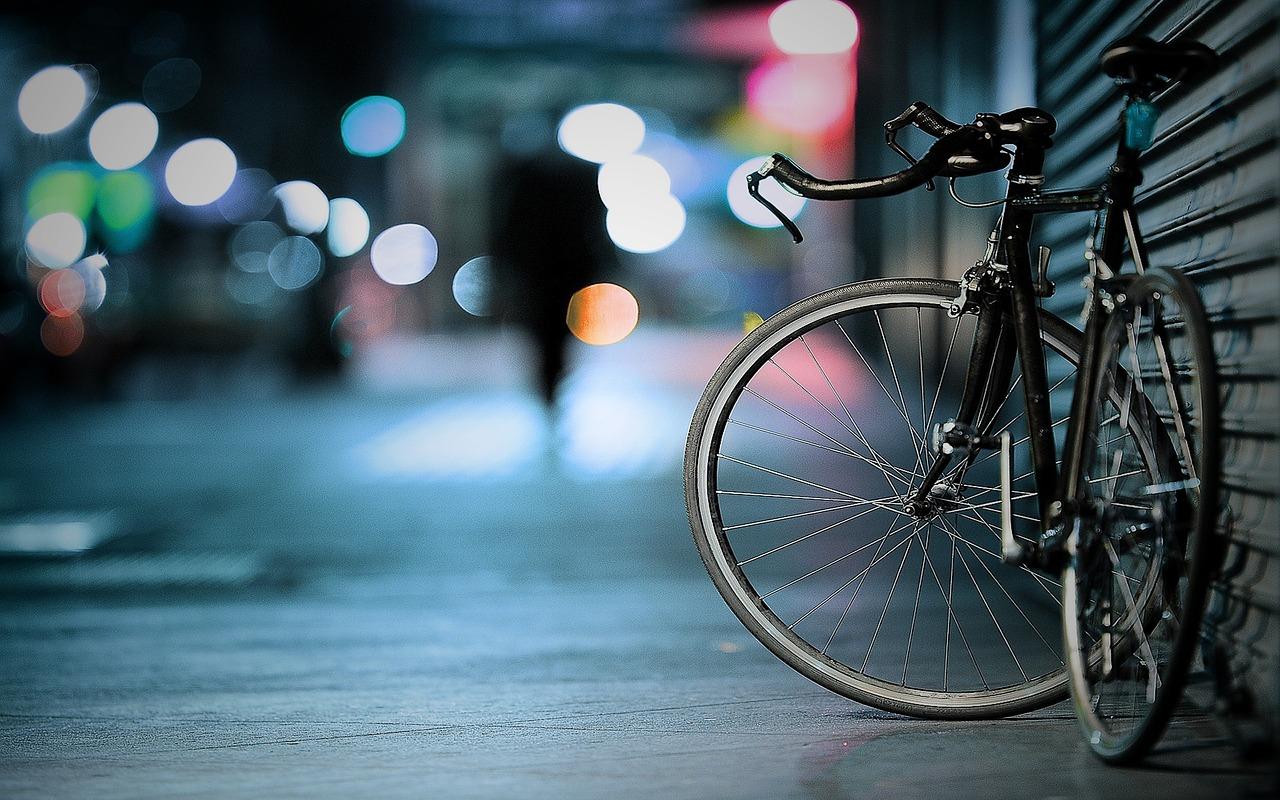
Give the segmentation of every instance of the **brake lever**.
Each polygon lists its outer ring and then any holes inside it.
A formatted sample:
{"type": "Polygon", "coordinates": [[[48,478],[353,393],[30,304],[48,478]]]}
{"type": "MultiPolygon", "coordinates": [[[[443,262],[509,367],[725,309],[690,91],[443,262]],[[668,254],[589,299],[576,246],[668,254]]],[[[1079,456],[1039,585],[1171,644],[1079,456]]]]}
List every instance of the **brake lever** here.
{"type": "MultiPolygon", "coordinates": [[[[912,103],[901,115],[884,123],[886,145],[903,158],[911,165],[918,163],[918,159],[913,156],[904,148],[895,141],[898,131],[913,123],[918,113],[921,103],[912,103]]],[[[925,183],[926,191],[935,191],[935,185],[931,177],[925,183]]]]}
{"type": "Polygon", "coordinates": [[[777,217],[792,236],[796,244],[803,242],[803,236],[796,224],[770,201],[759,193],[759,184],[762,178],[761,173],[758,171],[748,174],[746,180],[749,194],[777,217]]]}

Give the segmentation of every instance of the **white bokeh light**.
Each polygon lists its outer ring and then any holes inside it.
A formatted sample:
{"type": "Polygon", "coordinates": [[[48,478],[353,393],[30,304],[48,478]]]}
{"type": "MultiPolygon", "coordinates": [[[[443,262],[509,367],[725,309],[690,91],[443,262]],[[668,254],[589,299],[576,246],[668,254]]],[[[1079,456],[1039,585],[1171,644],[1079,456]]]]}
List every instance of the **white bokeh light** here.
{"type": "Polygon", "coordinates": [[[557,132],[558,142],[564,151],[579,158],[597,163],[601,163],[630,154],[639,148],[644,139],[645,127],[643,120],[635,111],[616,103],[601,103],[580,106],[567,113],[560,123],[557,132]]]}
{"type": "Polygon", "coordinates": [[[158,139],[158,122],[153,112],[141,103],[121,103],[104,111],[94,122],[89,132],[89,147],[92,155],[99,165],[108,170],[121,170],[130,168],[140,163],[151,153],[158,139]]]}
{"type": "Polygon", "coordinates": [[[367,213],[358,201],[350,198],[336,198],[329,202],[329,218],[327,236],[327,242],[330,252],[336,257],[348,257],[359,251],[367,242],[370,230],[370,221],[367,213]]]}
{"type": "Polygon", "coordinates": [[[609,210],[606,219],[606,228],[611,239],[619,248],[635,253],[653,253],[663,250],[675,242],[683,232],[686,222],[686,213],[684,207],[673,195],[663,195],[613,207],[609,210]]]}
{"type": "Polygon", "coordinates": [[[83,254],[87,241],[87,233],[83,223],[76,215],[66,212],[57,212],[40,218],[28,229],[25,239],[25,246],[28,256],[39,265],[53,269],[65,268],[77,262],[83,254]]]}
{"type": "Polygon", "coordinates": [[[493,280],[491,260],[488,256],[481,256],[472,259],[463,264],[455,274],[452,283],[452,289],[455,300],[461,309],[474,316],[483,317],[492,314],[493,298],[493,280]]]}
{"type": "Polygon", "coordinates": [[[834,54],[846,52],[854,46],[858,37],[858,23],[854,12],[846,5],[836,0],[788,0],[774,10],[769,19],[769,30],[776,46],[787,54],[834,54]]]}
{"type": "Polygon", "coordinates": [[[306,235],[321,232],[328,225],[330,210],[329,199],[319,187],[309,181],[295,180],[280,184],[274,191],[282,207],[286,222],[293,229],[299,233],[306,235]]]}
{"type": "Polygon", "coordinates": [[[423,226],[415,224],[400,224],[387,229],[376,237],[371,247],[370,256],[374,270],[378,276],[388,283],[395,285],[407,285],[419,282],[434,269],[438,256],[438,244],[433,234],[423,226]]]}
{"type": "Polygon", "coordinates": [[[224,142],[213,138],[203,138],[188,142],[180,147],[170,156],[165,169],[165,183],[170,193],[179,203],[189,206],[201,206],[215,202],[229,189],[236,176],[237,164],[235,155],[224,142]]]}
{"type": "Polygon", "coordinates": [[[24,84],[19,94],[18,107],[20,119],[29,130],[38,134],[53,134],[69,126],[80,114],[88,99],[88,88],[81,74],[69,66],[51,66],[37,72],[24,84]]]}
{"type": "Polygon", "coordinates": [[[671,177],[665,168],[654,159],[647,156],[632,154],[606,162],[599,170],[597,182],[600,196],[605,205],[610,208],[629,203],[639,199],[661,197],[671,192],[671,177]]]}
{"type": "MultiPolygon", "coordinates": [[[[783,224],[767,209],[747,193],[746,176],[760,167],[766,159],[765,155],[746,161],[735,170],[728,181],[726,193],[731,211],[738,219],[748,225],[759,228],[772,228],[779,227],[783,224]]],[[[803,208],[806,202],[805,198],[792,194],[774,180],[765,180],[760,183],[759,190],[762,195],[790,218],[794,218],[803,208]]]]}

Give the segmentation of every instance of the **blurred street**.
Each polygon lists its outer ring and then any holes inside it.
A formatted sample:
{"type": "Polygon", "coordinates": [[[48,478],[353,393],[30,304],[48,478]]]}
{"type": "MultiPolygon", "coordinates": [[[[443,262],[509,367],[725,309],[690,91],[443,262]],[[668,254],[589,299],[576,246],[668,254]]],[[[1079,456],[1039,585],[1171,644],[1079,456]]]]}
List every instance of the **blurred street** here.
{"type": "Polygon", "coordinates": [[[343,386],[258,390],[242,375],[207,396],[32,408],[5,419],[0,464],[0,515],[9,549],[0,562],[0,793],[6,797],[346,797],[924,797],[1236,796],[1260,780],[1237,767],[1217,727],[1198,717],[1181,718],[1157,755],[1141,770],[1107,769],[1089,755],[1066,704],[1013,720],[984,723],[931,723],[878,712],[821,690],[779,662],[745,632],[715,592],[689,539],[678,477],[683,435],[702,380],[732,341],[722,336],[684,341],[680,362],[670,361],[675,334],[635,335],[606,358],[583,348],[551,429],[533,395],[493,360],[518,354],[481,340],[400,342],[389,373],[372,354],[343,386]],[[464,375],[419,372],[443,347],[472,368],[464,375]],[[635,362],[653,364],[644,380],[623,378],[635,362]],[[14,551],[43,541],[45,553],[14,551]]]}

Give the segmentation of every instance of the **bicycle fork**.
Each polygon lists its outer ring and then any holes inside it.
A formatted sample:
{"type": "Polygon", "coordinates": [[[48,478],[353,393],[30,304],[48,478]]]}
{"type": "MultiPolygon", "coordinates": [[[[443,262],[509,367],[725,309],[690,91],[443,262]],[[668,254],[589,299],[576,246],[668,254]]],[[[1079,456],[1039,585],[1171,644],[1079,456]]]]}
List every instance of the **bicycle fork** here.
{"type": "Polygon", "coordinates": [[[1004,561],[1019,564],[1040,561],[1041,549],[1035,543],[1026,547],[1016,541],[1013,530],[1013,444],[1011,431],[990,432],[1011,391],[1014,357],[1020,359],[1031,455],[1040,510],[1037,543],[1049,524],[1057,489],[1056,456],[1048,405],[1048,381],[1035,296],[1044,290],[1048,251],[1042,247],[1038,272],[1040,285],[1035,285],[1026,240],[1030,219],[1012,212],[1002,219],[989,241],[988,252],[962,284],[961,298],[952,309],[953,317],[977,307],[978,320],[959,410],[955,419],[937,426],[934,433],[935,458],[917,490],[905,500],[906,511],[919,518],[939,513],[939,500],[947,499],[961,481],[943,478],[957,457],[966,461],[952,473],[961,478],[980,450],[999,450],[1000,466],[1001,548],[1004,561]]]}

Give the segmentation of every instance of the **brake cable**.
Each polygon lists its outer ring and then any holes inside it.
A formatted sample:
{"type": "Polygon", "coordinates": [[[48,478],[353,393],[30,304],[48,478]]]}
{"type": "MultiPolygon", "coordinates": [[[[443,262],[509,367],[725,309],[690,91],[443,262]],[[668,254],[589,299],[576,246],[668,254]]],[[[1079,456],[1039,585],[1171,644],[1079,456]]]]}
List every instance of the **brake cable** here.
{"type": "Polygon", "coordinates": [[[949,192],[952,198],[959,204],[965,207],[975,209],[992,207],[1003,204],[1007,202],[1007,198],[1000,198],[995,200],[983,202],[970,202],[959,197],[956,191],[956,177],[949,177],[949,192]]]}

